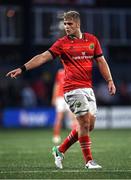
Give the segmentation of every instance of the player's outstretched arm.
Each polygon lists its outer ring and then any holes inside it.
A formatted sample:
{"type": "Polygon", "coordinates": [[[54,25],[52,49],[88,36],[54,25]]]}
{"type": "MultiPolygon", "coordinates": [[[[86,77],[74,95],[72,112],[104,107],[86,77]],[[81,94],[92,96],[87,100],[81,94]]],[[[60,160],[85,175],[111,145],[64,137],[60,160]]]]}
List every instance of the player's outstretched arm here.
{"type": "Polygon", "coordinates": [[[46,51],[43,53],[35,56],[21,67],[19,68],[17,68],[7,73],[6,76],[8,76],[12,78],[15,78],[20,75],[25,71],[33,69],[40,66],[41,65],[45,63],[51,59],[52,59],[52,56],[50,52],[48,51],[46,51]]]}
{"type": "Polygon", "coordinates": [[[114,95],[116,92],[116,88],[113,81],[109,66],[108,65],[104,57],[105,56],[100,56],[102,57],[97,58],[97,63],[100,71],[105,80],[107,81],[108,85],[108,90],[110,94],[110,95],[114,95]]]}

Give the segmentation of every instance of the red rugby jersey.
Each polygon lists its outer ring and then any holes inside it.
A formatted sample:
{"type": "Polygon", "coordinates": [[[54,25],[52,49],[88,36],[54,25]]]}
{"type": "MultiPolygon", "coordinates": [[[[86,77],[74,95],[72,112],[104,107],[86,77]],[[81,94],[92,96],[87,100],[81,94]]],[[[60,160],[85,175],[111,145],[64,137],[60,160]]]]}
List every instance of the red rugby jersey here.
{"type": "Polygon", "coordinates": [[[68,91],[80,88],[92,88],[92,75],[93,59],[102,56],[102,50],[98,40],[94,35],[88,33],[84,33],[82,39],[79,39],[75,37],[69,36],[63,36],[65,37],[59,39],[51,46],[49,50],[52,55],[54,58],[58,56],[60,57],[63,64],[65,70],[64,85],[64,92],[68,92],[68,91]]]}
{"type": "Polygon", "coordinates": [[[64,76],[64,69],[59,69],[56,75],[55,81],[56,85],[57,89],[56,87],[56,92],[55,93],[56,97],[62,96],[62,98],[64,94],[63,90],[64,76]]]}

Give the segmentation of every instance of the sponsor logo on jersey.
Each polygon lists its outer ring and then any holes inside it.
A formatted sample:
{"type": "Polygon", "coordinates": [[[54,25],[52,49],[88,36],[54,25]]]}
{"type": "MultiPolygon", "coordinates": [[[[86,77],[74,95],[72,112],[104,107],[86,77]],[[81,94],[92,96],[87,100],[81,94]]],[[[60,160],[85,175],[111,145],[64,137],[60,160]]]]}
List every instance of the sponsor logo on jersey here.
{"type": "Polygon", "coordinates": [[[85,56],[86,54],[86,52],[82,52],[82,55],[85,56]]]}
{"type": "Polygon", "coordinates": [[[92,59],[94,57],[91,55],[86,55],[86,52],[82,52],[82,55],[80,56],[73,56],[72,58],[75,60],[81,60],[92,59]]]}

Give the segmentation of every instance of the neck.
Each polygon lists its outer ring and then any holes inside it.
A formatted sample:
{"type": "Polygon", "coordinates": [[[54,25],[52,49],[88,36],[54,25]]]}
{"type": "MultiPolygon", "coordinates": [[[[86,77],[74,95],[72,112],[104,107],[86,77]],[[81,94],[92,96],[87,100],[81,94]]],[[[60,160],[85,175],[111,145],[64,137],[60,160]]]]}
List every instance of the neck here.
{"type": "Polygon", "coordinates": [[[77,31],[76,33],[69,35],[70,37],[74,39],[74,38],[77,39],[82,39],[83,37],[82,32],[81,31],[77,31]]]}
{"type": "Polygon", "coordinates": [[[82,39],[82,32],[80,31],[78,31],[75,35],[77,38],[82,39]]]}

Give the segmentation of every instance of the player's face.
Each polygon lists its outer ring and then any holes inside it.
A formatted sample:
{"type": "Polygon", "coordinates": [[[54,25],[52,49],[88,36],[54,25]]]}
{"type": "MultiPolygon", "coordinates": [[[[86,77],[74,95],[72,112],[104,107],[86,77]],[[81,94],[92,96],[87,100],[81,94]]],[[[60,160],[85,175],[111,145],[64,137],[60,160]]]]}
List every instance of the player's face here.
{"type": "Polygon", "coordinates": [[[78,30],[80,27],[78,22],[77,21],[69,20],[64,20],[64,25],[65,31],[67,35],[73,35],[71,34],[76,35],[78,31],[78,30]]]}

